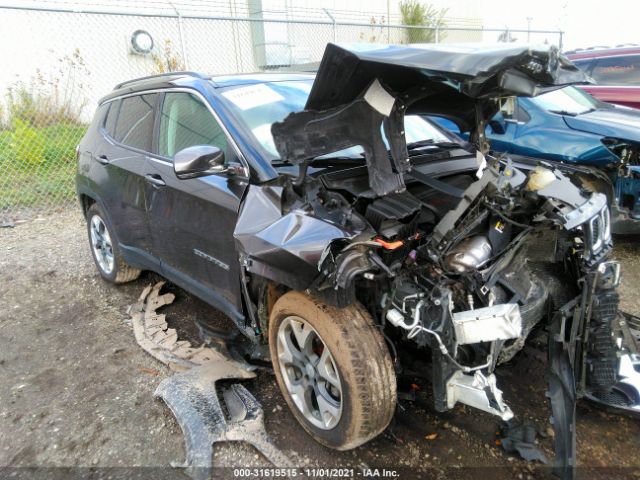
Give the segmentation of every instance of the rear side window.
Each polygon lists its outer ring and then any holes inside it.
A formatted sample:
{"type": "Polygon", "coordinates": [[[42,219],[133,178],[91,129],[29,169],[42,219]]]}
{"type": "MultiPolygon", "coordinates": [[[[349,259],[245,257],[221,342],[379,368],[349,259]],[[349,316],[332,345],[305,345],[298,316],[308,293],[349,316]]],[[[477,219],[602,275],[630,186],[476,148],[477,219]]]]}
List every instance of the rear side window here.
{"type": "Polygon", "coordinates": [[[154,109],[157,97],[157,93],[144,95],[126,97],[122,99],[116,124],[114,137],[116,141],[128,146],[147,151],[151,151],[152,137],[154,118],[154,109]]]}
{"type": "Polygon", "coordinates": [[[107,115],[104,124],[104,128],[110,137],[115,137],[115,127],[120,105],[120,100],[116,100],[109,103],[107,115]]]}
{"type": "Polygon", "coordinates": [[[199,145],[209,145],[218,147],[225,153],[225,157],[229,159],[228,142],[224,132],[205,104],[197,97],[189,93],[183,92],[173,92],[165,95],[161,113],[158,144],[158,153],[163,156],[171,158],[179,151],[188,147],[199,145]]]}
{"type": "Polygon", "coordinates": [[[591,75],[598,84],[605,85],[640,85],[640,55],[630,55],[628,56],[623,56],[598,59],[593,68],[591,75]]]}

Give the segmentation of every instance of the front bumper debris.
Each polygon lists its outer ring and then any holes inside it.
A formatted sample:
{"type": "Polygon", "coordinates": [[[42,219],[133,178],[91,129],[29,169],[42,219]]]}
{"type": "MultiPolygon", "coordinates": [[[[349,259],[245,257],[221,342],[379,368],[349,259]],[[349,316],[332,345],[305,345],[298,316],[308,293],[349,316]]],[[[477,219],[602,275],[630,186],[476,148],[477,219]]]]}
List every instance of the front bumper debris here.
{"type": "Polygon", "coordinates": [[[619,356],[616,382],[610,388],[598,390],[592,389],[585,392],[585,398],[607,409],[640,418],[640,355],[638,355],[638,342],[640,338],[640,318],[624,312],[619,311],[617,317],[617,327],[620,333],[620,339],[621,355],[619,356]]]}
{"type": "MultiPolygon", "coordinates": [[[[230,370],[223,364],[198,367],[163,379],[153,396],[162,398],[172,411],[184,434],[186,458],[184,463],[172,463],[172,466],[185,468],[187,473],[195,480],[207,480],[211,478],[213,463],[213,445],[218,442],[239,441],[250,443],[272,463],[279,468],[293,467],[290,461],[280,450],[275,447],[266,432],[262,407],[246,388],[239,384],[234,384],[221,391],[228,416],[224,412],[218,397],[216,381],[225,378],[229,378],[230,370]]],[[[243,373],[238,371],[232,377],[243,373]]]]}
{"type": "Polygon", "coordinates": [[[617,287],[619,280],[619,270],[616,262],[604,262],[597,268],[592,269],[585,274],[582,293],[556,312],[549,330],[549,389],[548,394],[552,411],[552,421],[555,433],[555,452],[554,473],[564,479],[574,479],[576,474],[576,403],[579,398],[588,398],[611,391],[618,380],[619,357],[624,351],[616,340],[616,321],[619,317],[617,287]]]}
{"type": "Polygon", "coordinates": [[[157,313],[157,309],[174,301],[174,294],[159,294],[164,282],[160,282],[153,286],[146,287],[136,303],[129,308],[137,341],[144,350],[171,368],[181,372],[163,380],[155,391],[154,396],[163,399],[174,415],[184,434],[186,460],[182,463],[171,463],[175,467],[183,467],[192,478],[199,480],[211,479],[213,465],[213,443],[224,441],[243,441],[251,444],[278,468],[292,467],[290,460],[274,446],[266,432],[262,407],[246,388],[239,384],[232,384],[221,391],[224,407],[219,399],[216,382],[225,379],[251,379],[256,377],[250,365],[235,360],[218,350],[207,346],[193,347],[188,341],[179,341],[176,330],[168,328],[165,315],[157,313]]]}

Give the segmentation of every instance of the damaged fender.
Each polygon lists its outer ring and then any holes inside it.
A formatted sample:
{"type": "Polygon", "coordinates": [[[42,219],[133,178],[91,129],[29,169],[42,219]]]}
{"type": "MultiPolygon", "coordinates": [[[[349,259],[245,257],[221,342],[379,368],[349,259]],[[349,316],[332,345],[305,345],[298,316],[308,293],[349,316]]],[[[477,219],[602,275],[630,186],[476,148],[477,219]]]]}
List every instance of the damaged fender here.
{"type": "Polygon", "coordinates": [[[273,186],[258,186],[252,185],[246,195],[234,233],[241,255],[242,266],[249,272],[272,280],[297,290],[306,290],[317,277],[319,266],[329,244],[338,240],[350,241],[359,234],[360,230],[336,225],[310,215],[309,208],[303,205],[295,206],[287,213],[283,213],[283,187],[273,186]]]}

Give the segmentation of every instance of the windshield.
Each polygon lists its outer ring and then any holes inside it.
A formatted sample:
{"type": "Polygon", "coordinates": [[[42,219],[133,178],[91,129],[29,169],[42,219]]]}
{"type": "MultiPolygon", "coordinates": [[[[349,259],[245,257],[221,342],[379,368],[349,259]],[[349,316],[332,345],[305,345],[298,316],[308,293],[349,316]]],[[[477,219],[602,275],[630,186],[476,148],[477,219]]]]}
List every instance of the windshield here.
{"type": "Polygon", "coordinates": [[[598,106],[599,102],[587,93],[573,86],[569,86],[564,88],[552,91],[533,98],[533,100],[537,105],[546,110],[555,113],[559,113],[571,115],[577,115],[595,110],[598,106]]]}
{"type": "MultiPolygon", "coordinates": [[[[247,128],[256,144],[260,146],[271,161],[278,160],[279,156],[271,132],[271,125],[276,122],[281,121],[290,113],[303,110],[313,82],[309,80],[299,80],[297,81],[286,81],[270,82],[226,88],[222,91],[222,95],[231,109],[247,128]]],[[[433,143],[449,142],[453,140],[423,117],[409,114],[405,119],[405,135],[407,143],[433,139],[433,143]]],[[[359,145],[324,156],[339,156],[360,157],[363,150],[359,145]]]]}

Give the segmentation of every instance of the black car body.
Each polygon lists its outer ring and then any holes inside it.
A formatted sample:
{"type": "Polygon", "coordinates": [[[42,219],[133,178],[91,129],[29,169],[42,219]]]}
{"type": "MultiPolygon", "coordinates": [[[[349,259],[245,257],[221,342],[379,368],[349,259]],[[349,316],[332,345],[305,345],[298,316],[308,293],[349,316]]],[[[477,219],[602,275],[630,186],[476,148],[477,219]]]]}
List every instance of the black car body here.
{"type": "Polygon", "coordinates": [[[384,430],[394,412],[396,397],[395,377],[415,359],[430,360],[435,409],[444,412],[460,401],[509,420],[514,416],[496,385],[493,369],[515,356],[530,337],[548,334],[550,383],[559,472],[570,475],[575,464],[575,402],[577,397],[606,395],[617,383],[619,264],[607,260],[611,247],[609,215],[604,194],[590,191],[561,166],[518,157],[519,170],[510,159],[485,158],[484,123],[498,111],[500,96],[537,94],[548,89],[586,80],[582,73],[552,49],[533,50],[509,45],[498,49],[427,46],[345,48],[329,44],[315,80],[309,75],[263,74],[208,78],[188,71],[123,83],[101,101],[94,123],[79,147],[78,194],[88,218],[94,257],[103,277],[113,281],[129,280],[141,269],[152,269],[226,313],[257,347],[268,343],[282,393],[303,427],[321,443],[339,449],[353,448],[384,430]],[[472,127],[472,146],[423,119],[426,114],[446,115],[472,127]]]}

